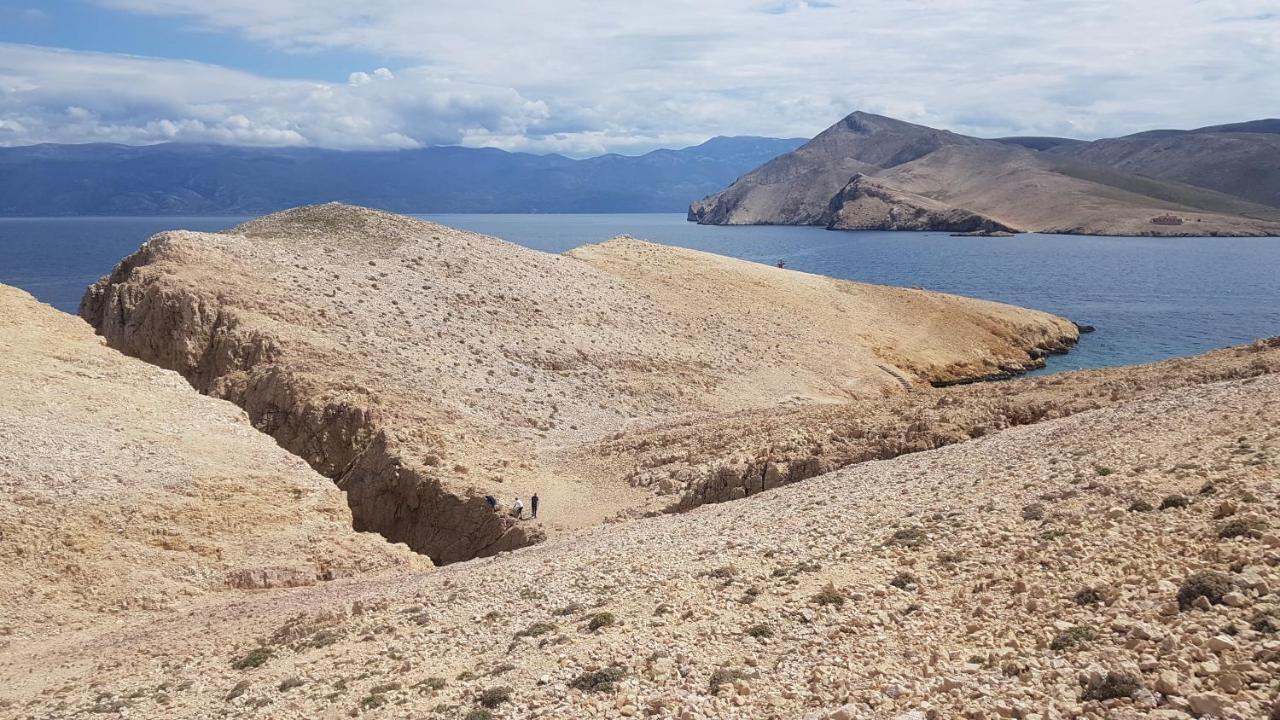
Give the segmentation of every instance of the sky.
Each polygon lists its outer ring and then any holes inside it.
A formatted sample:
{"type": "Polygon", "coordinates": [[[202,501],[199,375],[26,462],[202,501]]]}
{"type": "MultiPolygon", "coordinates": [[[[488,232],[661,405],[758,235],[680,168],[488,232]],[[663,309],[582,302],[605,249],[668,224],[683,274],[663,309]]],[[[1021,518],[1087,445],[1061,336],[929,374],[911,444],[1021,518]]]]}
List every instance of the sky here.
{"type": "Polygon", "coordinates": [[[0,145],[100,142],[143,144],[172,141],[346,149],[401,149],[440,145],[480,146],[578,157],[693,145],[717,135],[810,136],[859,109],[977,136],[1054,135],[1091,139],[1157,128],[1185,128],[1280,115],[1280,4],[1275,0],[705,0],[146,0],[0,0],[0,145]]]}

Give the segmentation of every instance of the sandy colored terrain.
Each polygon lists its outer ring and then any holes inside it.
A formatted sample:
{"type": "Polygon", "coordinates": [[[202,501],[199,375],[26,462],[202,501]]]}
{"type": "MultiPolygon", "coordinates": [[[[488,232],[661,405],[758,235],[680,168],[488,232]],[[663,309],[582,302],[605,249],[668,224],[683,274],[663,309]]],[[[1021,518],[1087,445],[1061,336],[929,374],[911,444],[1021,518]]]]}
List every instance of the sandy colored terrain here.
{"type": "Polygon", "coordinates": [[[584,473],[563,451],[671,420],[884,397],[918,384],[976,377],[1034,366],[1046,352],[1065,349],[1078,335],[1070,321],[1040,312],[924,291],[851,283],[622,238],[557,256],[425,222],[350,206],[324,205],[279,213],[221,234],[174,232],[157,235],[86,294],[81,312],[115,348],[178,372],[203,391],[245,407],[254,423],[346,490],[358,528],[380,532],[445,563],[526,545],[556,531],[594,525],[623,511],[644,512],[664,506],[649,489],[633,487],[618,473],[584,473]],[[545,503],[539,522],[516,522],[490,511],[482,497],[492,493],[506,503],[537,491],[545,503]]]}
{"type": "MultiPolygon", "coordinates": [[[[1108,406],[898,458],[862,464],[733,502],[561,536],[514,552],[387,580],[205,596],[186,601],[167,617],[117,626],[101,625],[38,639],[10,638],[0,656],[0,708],[11,717],[251,718],[895,718],[1217,718],[1247,720],[1279,716],[1280,458],[1280,378],[1268,365],[1279,347],[1258,347],[1131,371],[1115,370],[1089,388],[1119,393],[1108,406]],[[1167,390],[1158,381],[1173,366],[1187,383],[1167,390]]],[[[922,391],[928,401],[1005,385],[922,391]]],[[[1070,397],[1072,380],[1040,387],[1031,379],[1011,382],[1070,397]]]]}
{"type": "Polygon", "coordinates": [[[243,412],[232,404],[197,394],[180,376],[109,349],[83,321],[39,303],[23,291],[0,287],[0,646],[102,623],[136,622],[210,592],[282,585],[312,585],[323,580],[380,570],[423,568],[422,558],[375,535],[354,533],[346,504],[334,485],[251,427],[243,412]]]}
{"type": "MultiPolygon", "coordinates": [[[[688,219],[707,224],[779,224],[820,225],[835,229],[1046,232],[1072,234],[1157,236],[1280,235],[1280,213],[1251,192],[1245,197],[1219,192],[1218,188],[1241,191],[1239,182],[1223,182],[1223,177],[1259,177],[1253,185],[1268,183],[1254,161],[1225,155],[1214,162],[1202,143],[1158,144],[1142,161],[1101,147],[1090,153],[1087,143],[1063,142],[1049,153],[1016,144],[973,138],[857,111],[796,150],[772,160],[739,179],[723,191],[691,204],[688,219]],[[1201,167],[1215,177],[1196,178],[1195,168],[1201,167]]],[[[1269,135],[1244,143],[1265,155],[1270,146],[1269,135]]]]}

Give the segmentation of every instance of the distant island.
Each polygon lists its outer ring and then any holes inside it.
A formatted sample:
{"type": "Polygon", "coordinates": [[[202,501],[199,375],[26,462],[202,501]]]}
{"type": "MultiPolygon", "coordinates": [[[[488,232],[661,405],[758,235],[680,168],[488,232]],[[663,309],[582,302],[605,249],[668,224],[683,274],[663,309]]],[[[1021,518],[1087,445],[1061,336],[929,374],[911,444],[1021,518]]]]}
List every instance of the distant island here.
{"type": "Polygon", "coordinates": [[[690,200],[713,192],[755,167],[806,142],[803,138],[717,137],[699,145],[676,150],[660,149],[639,156],[607,155],[585,159],[508,152],[491,148],[439,147],[397,151],[343,151],[315,148],[275,148],[173,143],[144,146],[106,144],[52,145],[0,148],[0,216],[221,215],[256,215],[305,204],[340,201],[405,213],[684,212],[690,200]]]}
{"type": "Polygon", "coordinates": [[[688,219],[703,224],[734,225],[766,224],[823,226],[835,230],[932,230],[971,234],[1023,232],[1141,236],[1280,236],[1280,120],[1263,120],[1184,131],[1158,130],[1112,139],[1086,141],[1049,137],[977,138],[856,111],[798,148],[761,165],[720,192],[691,204],[688,219]]]}

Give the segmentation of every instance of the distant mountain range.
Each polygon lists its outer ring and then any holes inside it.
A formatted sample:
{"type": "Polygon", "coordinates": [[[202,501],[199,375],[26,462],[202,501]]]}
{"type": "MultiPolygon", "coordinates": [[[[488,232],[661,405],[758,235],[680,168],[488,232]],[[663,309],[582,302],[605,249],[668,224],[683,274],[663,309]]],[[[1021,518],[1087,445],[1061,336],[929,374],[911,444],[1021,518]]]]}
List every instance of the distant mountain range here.
{"type": "Polygon", "coordinates": [[[52,145],[0,148],[0,216],[260,214],[299,205],[338,201],[401,212],[683,212],[691,200],[717,190],[758,165],[803,144],[805,140],[752,137],[717,137],[697,146],[676,150],[658,150],[639,156],[607,155],[579,160],[557,155],[539,155],[457,147],[378,152],[347,152],[321,149],[261,148],[190,144],[130,146],[108,144],[52,145]]]}
{"type": "Polygon", "coordinates": [[[1038,232],[1115,235],[1280,235],[1280,120],[1263,120],[1184,131],[1158,130],[1112,139],[1089,141],[1047,137],[980,139],[857,111],[793,151],[766,162],[725,189],[690,205],[688,219],[705,224],[777,224],[820,225],[835,229],[935,230],[981,233],[1034,231],[1038,232]]]}

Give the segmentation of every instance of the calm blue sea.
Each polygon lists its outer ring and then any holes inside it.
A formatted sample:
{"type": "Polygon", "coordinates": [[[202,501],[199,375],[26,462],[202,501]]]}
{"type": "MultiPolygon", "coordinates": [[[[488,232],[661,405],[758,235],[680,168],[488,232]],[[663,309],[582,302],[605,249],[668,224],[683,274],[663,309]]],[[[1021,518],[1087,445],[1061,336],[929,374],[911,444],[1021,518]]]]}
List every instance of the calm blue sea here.
{"type": "MultiPolygon", "coordinates": [[[[441,223],[493,235],[536,249],[555,253],[622,234],[771,264],[784,259],[788,268],[861,281],[934,289],[1041,309],[1098,327],[1070,355],[1051,360],[1050,370],[1138,363],[1191,354],[1280,334],[1280,238],[1112,238],[1024,235],[1007,238],[957,238],[941,233],[833,232],[815,228],[697,226],[674,214],[554,215],[466,215],[422,215],[441,223]]],[[[18,286],[60,309],[75,313],[82,290],[152,234],[165,229],[221,230],[240,222],[243,218],[62,218],[0,219],[0,283],[18,286]]]]}

